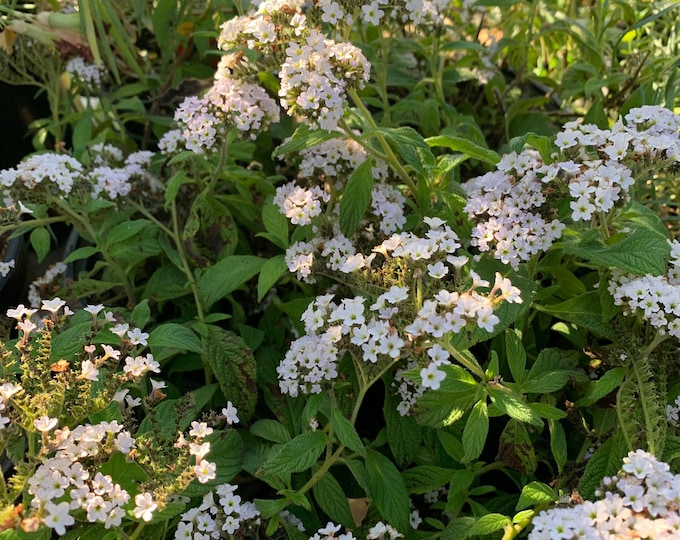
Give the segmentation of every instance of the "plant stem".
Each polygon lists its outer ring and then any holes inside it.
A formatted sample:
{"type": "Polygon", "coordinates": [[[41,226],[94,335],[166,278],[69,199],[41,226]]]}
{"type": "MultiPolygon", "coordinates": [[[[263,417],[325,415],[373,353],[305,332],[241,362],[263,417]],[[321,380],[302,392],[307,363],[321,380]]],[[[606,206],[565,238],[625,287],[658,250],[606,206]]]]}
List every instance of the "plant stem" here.
{"type": "Polygon", "coordinates": [[[95,230],[87,219],[71,209],[68,203],[60,199],[55,199],[56,203],[63,212],[68,215],[75,224],[80,233],[86,232],[88,237],[94,241],[107,264],[111,267],[118,276],[125,291],[128,301],[131,306],[135,304],[135,297],[134,288],[129,279],[127,274],[107,252],[103,247],[103,243],[95,230]]]}
{"type": "MultiPolygon", "coordinates": [[[[383,134],[377,131],[379,129],[372,116],[361,100],[355,89],[349,87],[348,93],[361,113],[364,119],[371,129],[375,131],[370,135],[376,137],[380,144],[386,156],[385,160],[401,178],[415,196],[418,193],[417,186],[410,177],[406,170],[397,158],[389,144],[386,140],[383,134]]],[[[360,142],[364,147],[368,145],[360,142]]]]}
{"type": "Polygon", "coordinates": [[[472,373],[478,376],[482,381],[486,379],[486,376],[483,370],[477,365],[469,360],[448,341],[445,341],[443,344],[445,349],[461,364],[472,373]]]}

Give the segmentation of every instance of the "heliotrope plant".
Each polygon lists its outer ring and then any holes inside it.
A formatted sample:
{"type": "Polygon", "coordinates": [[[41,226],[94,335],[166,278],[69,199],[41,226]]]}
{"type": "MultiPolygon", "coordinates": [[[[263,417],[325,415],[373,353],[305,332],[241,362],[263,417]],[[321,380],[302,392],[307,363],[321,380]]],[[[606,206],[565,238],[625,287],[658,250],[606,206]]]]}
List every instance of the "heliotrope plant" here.
{"type": "Polygon", "coordinates": [[[8,310],[7,315],[15,319],[19,335],[13,351],[2,345],[1,423],[0,439],[5,457],[2,485],[3,529],[17,527],[29,532],[48,526],[62,537],[67,529],[77,531],[87,524],[101,524],[104,530],[122,529],[133,536],[140,523],[149,522],[168,505],[184,505],[176,497],[194,481],[204,485],[216,478],[216,464],[208,459],[217,428],[223,437],[239,419],[232,404],[206,421],[191,420],[197,414],[189,408],[191,399],[184,405],[175,405],[178,416],[166,416],[178,431],[168,437],[166,433],[171,426],[157,426],[158,406],[166,396],[164,381],[148,379],[148,374],[159,373],[159,365],[151,353],[143,353],[149,335],[119,320],[102,306],[88,306],[75,313],[59,298],[43,301],[40,310],[21,306],[8,310]],[[139,424],[138,409],[146,410],[146,419],[139,424]],[[85,334],[85,343],[70,339],[85,334]]]}
{"type": "Polygon", "coordinates": [[[512,91],[492,61],[513,48],[512,41],[489,34],[484,47],[476,41],[499,10],[439,2],[263,1],[229,19],[213,34],[221,56],[216,66],[196,65],[196,73],[211,75],[206,92],[189,96],[172,86],[186,75],[181,66],[205,34],[199,31],[175,50],[173,32],[194,16],[187,6],[161,0],[137,18],[138,28],[154,29],[156,42],[139,33],[140,58],[121,38],[129,30],[103,2],[80,2],[88,40],[111,28],[121,59],[108,47],[112,78],[78,60],[67,63],[75,92],[102,94],[101,75],[112,85],[124,115],[84,98],[74,126],[73,150],[38,153],[0,174],[8,211],[1,214],[0,231],[29,232],[40,257],[49,251],[49,225],[63,220],[78,227],[84,242],[67,260],[94,258],[84,273],[64,291],[126,305],[110,313],[97,304],[72,313],[47,285],[30,296],[34,307],[10,309],[18,335],[4,346],[0,436],[7,454],[4,527],[46,535],[157,538],[289,537],[296,539],[517,537],[533,526],[532,537],[606,534],[673,535],[677,497],[670,468],[677,459],[677,313],[678,248],[655,213],[640,205],[643,183],[677,171],[679,118],[665,108],[629,104],[615,123],[570,121],[553,136],[510,137],[518,107],[502,110],[512,91]],[[503,156],[485,147],[484,135],[497,136],[498,126],[477,126],[478,115],[462,113],[449,104],[456,92],[475,93],[481,84],[506,116],[503,156]],[[161,124],[155,114],[179,95],[172,128],[158,140],[158,154],[142,149],[161,124]],[[129,138],[123,122],[142,117],[143,133],[129,138]],[[121,73],[139,76],[139,84],[115,89],[121,73]],[[570,510],[545,510],[571,493],[570,510]],[[171,73],[147,75],[159,57],[171,73]],[[603,501],[579,504],[602,494],[603,501]]]}

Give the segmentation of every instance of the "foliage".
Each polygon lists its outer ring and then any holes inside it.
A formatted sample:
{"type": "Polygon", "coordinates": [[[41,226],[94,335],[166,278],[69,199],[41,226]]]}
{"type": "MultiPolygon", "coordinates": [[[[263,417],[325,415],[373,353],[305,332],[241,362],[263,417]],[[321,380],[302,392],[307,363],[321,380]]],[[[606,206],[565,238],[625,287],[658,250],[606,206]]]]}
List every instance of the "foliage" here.
{"type": "MultiPolygon", "coordinates": [[[[0,79],[11,84],[30,84],[46,94],[51,115],[32,124],[36,152],[0,174],[4,200],[0,235],[24,236],[42,269],[63,257],[27,290],[28,307],[2,306],[13,321],[2,337],[0,442],[8,460],[0,487],[3,506],[0,537],[68,537],[179,538],[510,538],[552,534],[582,512],[584,498],[621,496],[635,534],[665,527],[666,512],[640,504],[641,490],[666,480],[678,463],[680,379],[675,360],[680,334],[680,249],[674,226],[680,141],[677,102],[677,6],[646,2],[596,2],[588,8],[573,2],[478,1],[298,2],[83,1],[49,1],[38,7],[14,1],[0,7],[0,79]],[[61,258],[65,225],[77,231],[61,258]],[[157,375],[148,388],[142,376],[151,368],[157,375]],[[547,508],[568,499],[569,510],[547,508]]],[[[3,261],[0,271],[7,274],[21,261],[3,261]]]]}

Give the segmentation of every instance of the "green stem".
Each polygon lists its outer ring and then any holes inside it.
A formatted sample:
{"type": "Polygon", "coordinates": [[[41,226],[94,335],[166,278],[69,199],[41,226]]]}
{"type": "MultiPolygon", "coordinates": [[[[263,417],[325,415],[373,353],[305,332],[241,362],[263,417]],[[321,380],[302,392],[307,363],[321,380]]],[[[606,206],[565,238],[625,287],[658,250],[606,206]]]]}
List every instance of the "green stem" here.
{"type": "MultiPolygon", "coordinates": [[[[439,34],[437,34],[433,37],[432,48],[432,53],[429,60],[435,92],[439,101],[442,106],[446,105],[446,101],[443,89],[443,82],[442,78],[443,74],[443,60],[440,56],[439,50],[440,38],[439,34]]],[[[449,117],[446,113],[444,119],[447,126],[450,124],[449,117]]]]}
{"type": "Polygon", "coordinates": [[[379,28],[381,39],[381,51],[382,61],[378,63],[379,68],[375,71],[378,79],[378,91],[380,94],[383,105],[383,125],[391,125],[391,114],[387,88],[387,84],[389,45],[389,40],[379,28]]]}
{"type": "Polygon", "coordinates": [[[135,297],[134,288],[129,279],[127,274],[107,252],[104,248],[97,233],[88,220],[83,216],[72,210],[66,201],[60,199],[56,199],[56,204],[74,223],[81,234],[84,232],[95,242],[101,254],[105,261],[114,271],[118,276],[125,291],[128,301],[131,306],[135,304],[135,297]]]}
{"type": "MultiPolygon", "coordinates": [[[[359,390],[350,419],[353,426],[358,416],[363,400],[371,386],[377,382],[388,371],[392,368],[393,364],[389,363],[375,375],[371,378],[369,378],[358,361],[355,360],[355,364],[359,377],[359,390]]],[[[340,444],[333,454],[327,453],[323,463],[319,469],[312,476],[298,491],[299,494],[303,494],[310,490],[333,465],[340,460],[345,448],[344,444],[340,444]]],[[[331,392],[332,405],[334,395],[331,392]]]]}
{"type": "Polygon", "coordinates": [[[175,200],[172,201],[172,213],[173,229],[174,231],[172,237],[178,251],[184,272],[190,285],[195,301],[197,312],[197,316],[200,321],[204,321],[205,316],[202,304],[200,300],[199,292],[197,283],[189,265],[184,246],[181,240],[179,219],[175,200]]]}
{"type": "Polygon", "coordinates": [[[486,379],[486,376],[483,370],[477,365],[469,360],[448,341],[445,341],[443,344],[444,348],[462,365],[472,373],[478,376],[482,381],[486,379]]]}
{"type": "Polygon", "coordinates": [[[341,444],[332,455],[326,457],[323,464],[321,466],[303,486],[298,490],[298,494],[306,494],[323,476],[340,458],[345,448],[345,446],[341,444]]]}
{"type": "Polygon", "coordinates": [[[127,537],[130,540],[135,540],[141,533],[145,526],[143,523],[139,523],[131,535],[127,537]]]}
{"type": "MultiPolygon", "coordinates": [[[[370,134],[376,137],[386,155],[386,161],[401,178],[415,196],[418,193],[417,186],[410,177],[406,170],[397,158],[392,149],[381,132],[376,131],[379,129],[371,114],[365,106],[355,89],[349,87],[348,93],[361,113],[364,119],[369,126],[374,132],[370,134]]],[[[368,146],[362,142],[363,147],[368,146]]]]}
{"type": "Polygon", "coordinates": [[[11,224],[0,228],[0,236],[4,235],[5,233],[19,229],[25,226],[30,224],[31,228],[50,224],[60,222],[65,222],[66,218],[62,216],[52,216],[54,217],[34,219],[27,223],[11,224]]]}
{"type": "Polygon", "coordinates": [[[178,218],[175,200],[172,204],[172,215],[173,229],[169,228],[160,221],[143,206],[133,201],[130,204],[145,217],[151,221],[163,231],[173,242],[177,250],[182,266],[183,271],[192,291],[197,311],[197,316],[200,321],[203,321],[205,317],[203,307],[199,295],[198,287],[193,273],[189,264],[185,249],[181,240],[179,219],[178,218]]]}

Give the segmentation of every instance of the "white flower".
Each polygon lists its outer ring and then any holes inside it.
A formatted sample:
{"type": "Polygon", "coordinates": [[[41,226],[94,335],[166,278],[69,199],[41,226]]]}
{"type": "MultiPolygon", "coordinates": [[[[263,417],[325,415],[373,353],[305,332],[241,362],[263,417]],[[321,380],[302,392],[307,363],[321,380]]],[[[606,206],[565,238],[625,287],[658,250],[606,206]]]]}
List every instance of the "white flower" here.
{"type": "Polygon", "coordinates": [[[101,310],[104,309],[104,305],[100,304],[96,305],[88,305],[84,308],[83,309],[93,315],[93,317],[96,317],[101,310]]]}
{"type": "Polygon", "coordinates": [[[428,273],[432,278],[439,279],[443,278],[447,274],[449,270],[444,264],[443,262],[439,261],[435,263],[427,265],[428,273]]]}
{"type": "Polygon", "coordinates": [[[199,439],[206,437],[213,433],[213,429],[208,426],[206,422],[200,422],[194,421],[190,424],[192,429],[188,432],[190,436],[195,437],[199,439]]]}
{"type": "Polygon", "coordinates": [[[19,304],[15,309],[10,308],[6,311],[6,315],[11,318],[13,318],[20,322],[26,317],[29,318],[38,310],[26,308],[23,304],[19,304]]]}
{"type": "Polygon", "coordinates": [[[58,422],[58,418],[51,418],[45,415],[44,415],[37,419],[33,423],[35,428],[39,431],[45,433],[52,430],[57,426],[58,422]]]}
{"type": "Polygon", "coordinates": [[[222,409],[222,415],[226,417],[228,425],[231,425],[239,422],[239,419],[237,415],[237,408],[233,405],[231,401],[227,401],[227,407],[222,409]]]}
{"type": "Polygon", "coordinates": [[[131,344],[135,345],[139,345],[146,346],[147,344],[147,340],[150,334],[142,332],[142,330],[138,328],[135,328],[127,332],[127,335],[130,340],[131,344]]]}
{"type": "Polygon", "coordinates": [[[81,369],[81,374],[76,379],[82,380],[98,381],[99,370],[95,366],[90,360],[86,360],[82,362],[81,369]]]}
{"type": "Polygon", "coordinates": [[[203,457],[205,457],[210,451],[211,446],[209,442],[206,442],[201,444],[195,443],[189,443],[189,451],[190,455],[196,456],[196,462],[200,463],[203,457]]]}
{"type": "Polygon", "coordinates": [[[445,380],[446,374],[444,371],[438,369],[437,363],[431,362],[426,368],[422,368],[420,372],[421,382],[423,387],[435,390],[439,389],[441,381],[445,380]]]}
{"type": "Polygon", "coordinates": [[[69,514],[70,508],[69,503],[64,501],[58,504],[48,502],[45,507],[48,514],[43,520],[44,524],[48,527],[52,528],[60,537],[66,534],[66,527],[75,524],[75,519],[69,514]]]}
{"type": "Polygon", "coordinates": [[[66,303],[66,302],[57,297],[51,300],[42,300],[42,309],[50,312],[56,314],[66,303]]]}
{"type": "Polygon", "coordinates": [[[153,501],[153,497],[151,493],[143,493],[135,496],[135,507],[133,511],[134,518],[141,519],[146,522],[150,521],[153,517],[153,513],[158,507],[157,503],[153,501]]]}
{"type": "Polygon", "coordinates": [[[205,460],[202,460],[199,464],[193,467],[194,474],[196,475],[197,480],[201,483],[205,483],[215,478],[216,476],[216,464],[205,460]]]}

